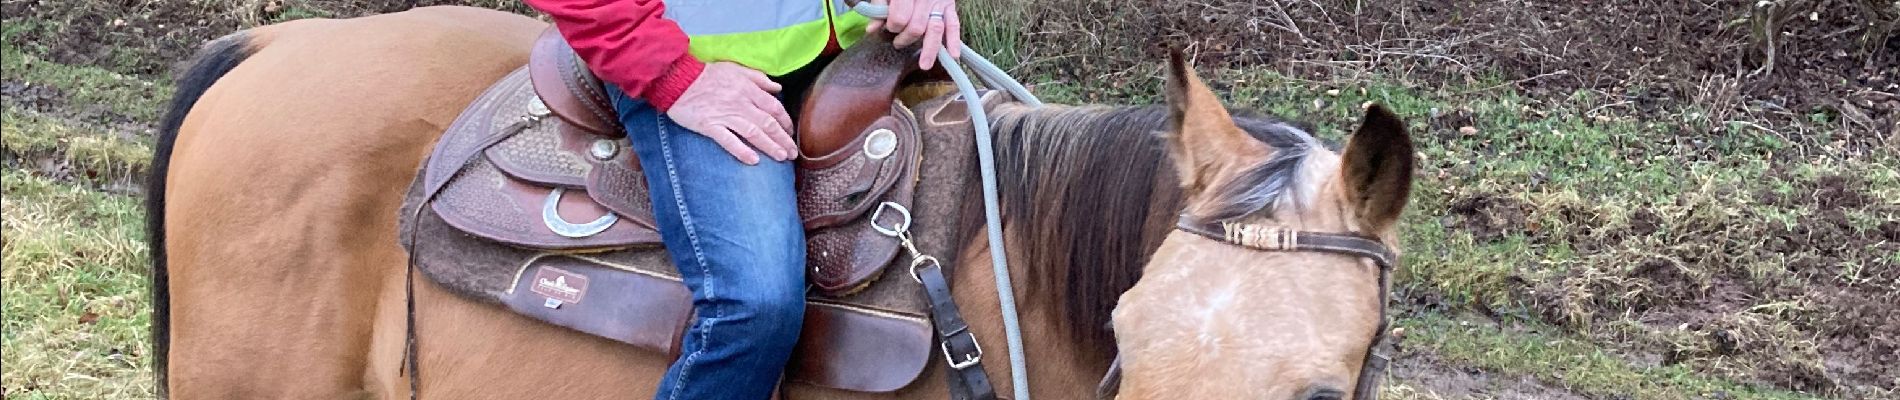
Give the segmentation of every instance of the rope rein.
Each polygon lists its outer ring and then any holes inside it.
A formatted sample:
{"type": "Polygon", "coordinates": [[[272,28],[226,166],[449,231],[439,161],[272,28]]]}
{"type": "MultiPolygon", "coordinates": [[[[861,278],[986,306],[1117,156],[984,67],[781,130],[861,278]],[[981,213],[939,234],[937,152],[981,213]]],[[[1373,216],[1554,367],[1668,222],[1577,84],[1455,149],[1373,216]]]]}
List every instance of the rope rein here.
{"type": "MultiPolygon", "coordinates": [[[[954,81],[966,106],[974,128],[978,154],[990,255],[1004,323],[1014,399],[1029,400],[1030,396],[1027,368],[1013,286],[1002,235],[992,139],[987,116],[974,85],[957,59],[952,57],[948,49],[940,49],[937,55],[938,61],[954,81]]],[[[1037,108],[1043,104],[1020,83],[967,45],[960,45],[962,59],[969,62],[969,67],[987,83],[1000,86],[1017,100],[1037,108]]],[[[852,9],[868,18],[883,19],[888,16],[888,7],[859,1],[852,9]]]]}

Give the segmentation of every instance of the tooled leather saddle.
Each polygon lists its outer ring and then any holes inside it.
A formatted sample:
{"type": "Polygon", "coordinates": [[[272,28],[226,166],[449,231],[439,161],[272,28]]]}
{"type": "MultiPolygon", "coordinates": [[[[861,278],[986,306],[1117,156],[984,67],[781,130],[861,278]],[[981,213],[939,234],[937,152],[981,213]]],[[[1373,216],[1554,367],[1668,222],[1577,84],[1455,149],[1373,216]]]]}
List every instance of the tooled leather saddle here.
{"type": "MultiPolygon", "coordinates": [[[[524,316],[674,356],[692,315],[691,298],[660,241],[643,174],[601,86],[552,28],[534,43],[529,63],[494,84],[462,113],[435,145],[412,184],[403,207],[402,241],[420,275],[462,296],[502,306],[524,316]]],[[[820,74],[804,103],[797,131],[802,157],[796,162],[799,211],[807,231],[810,292],[804,328],[787,379],[845,390],[886,393],[910,385],[937,353],[925,294],[912,279],[879,279],[898,257],[900,242],[871,228],[872,212],[886,202],[910,210],[912,232],[920,249],[954,266],[966,189],[975,167],[970,127],[960,101],[929,85],[901,87],[913,74],[909,56],[874,35],[844,51],[820,74]]],[[[987,93],[986,107],[1007,100],[999,93],[987,93]]]]}

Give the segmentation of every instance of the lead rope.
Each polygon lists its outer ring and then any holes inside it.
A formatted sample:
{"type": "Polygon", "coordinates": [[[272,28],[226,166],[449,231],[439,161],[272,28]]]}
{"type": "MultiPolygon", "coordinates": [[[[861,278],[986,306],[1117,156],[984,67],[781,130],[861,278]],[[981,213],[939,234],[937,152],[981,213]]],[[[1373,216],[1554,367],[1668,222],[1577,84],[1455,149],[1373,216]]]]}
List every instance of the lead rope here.
{"type": "MultiPolygon", "coordinates": [[[[948,49],[940,49],[937,55],[938,62],[950,75],[966,105],[975,133],[980,169],[990,254],[1006,336],[1007,349],[1010,361],[1013,398],[1019,400],[1030,400],[1030,395],[1026,364],[1012,282],[1003,241],[989,121],[974,85],[957,60],[951,56],[948,49]]],[[[1017,100],[1037,108],[1043,104],[1020,83],[966,45],[961,45],[960,50],[963,59],[970,62],[970,67],[990,85],[1000,85],[1017,100]]],[[[889,15],[887,7],[859,1],[852,9],[867,18],[884,19],[889,15]]]]}

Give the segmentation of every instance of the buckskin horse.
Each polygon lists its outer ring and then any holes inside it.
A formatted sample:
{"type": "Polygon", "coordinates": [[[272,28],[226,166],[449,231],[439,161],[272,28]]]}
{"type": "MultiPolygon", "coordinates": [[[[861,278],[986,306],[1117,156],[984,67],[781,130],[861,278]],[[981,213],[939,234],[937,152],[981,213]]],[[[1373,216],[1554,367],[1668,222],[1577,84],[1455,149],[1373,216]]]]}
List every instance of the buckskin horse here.
{"type": "MultiPolygon", "coordinates": [[[[429,279],[411,279],[399,226],[418,166],[471,101],[524,65],[543,22],[485,8],[432,7],[356,19],[295,21],[250,29],[207,43],[182,75],[161,131],[147,201],[153,260],[155,366],[161,395],[182,398],[399,398],[412,396],[411,383],[427,398],[622,398],[650,393],[673,356],[526,317],[508,308],[462,296],[429,279]],[[420,342],[409,357],[408,337],[420,342]]],[[[1371,348],[1384,338],[1386,272],[1393,264],[1396,225],[1409,193],[1414,151],[1401,121],[1373,105],[1341,154],[1330,151],[1300,125],[1258,114],[1228,110],[1176,53],[1167,74],[1166,105],[1131,107],[998,104],[992,110],[1006,242],[1013,272],[1026,281],[1016,287],[1035,396],[1078,399],[1102,394],[1130,398],[1371,398],[1382,366],[1371,348]]],[[[959,230],[948,275],[971,332],[997,350],[1004,331],[981,228],[959,230]]],[[[950,390],[945,379],[920,378],[883,393],[861,393],[788,379],[783,394],[790,398],[938,398],[950,390]]],[[[1008,354],[994,350],[978,371],[1003,377],[1008,354]]],[[[927,376],[951,369],[933,346],[927,376]]]]}

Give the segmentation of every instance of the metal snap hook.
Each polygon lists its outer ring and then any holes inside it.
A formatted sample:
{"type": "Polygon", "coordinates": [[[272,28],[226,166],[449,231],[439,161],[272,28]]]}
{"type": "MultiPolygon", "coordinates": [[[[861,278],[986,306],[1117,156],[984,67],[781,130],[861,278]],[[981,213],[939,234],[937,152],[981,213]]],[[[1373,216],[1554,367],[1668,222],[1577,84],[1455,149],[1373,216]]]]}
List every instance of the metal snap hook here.
{"type": "Polygon", "coordinates": [[[924,255],[920,256],[915,256],[909,267],[909,272],[915,281],[922,284],[921,276],[919,272],[919,268],[927,264],[941,268],[940,261],[933,256],[924,255]]]}

